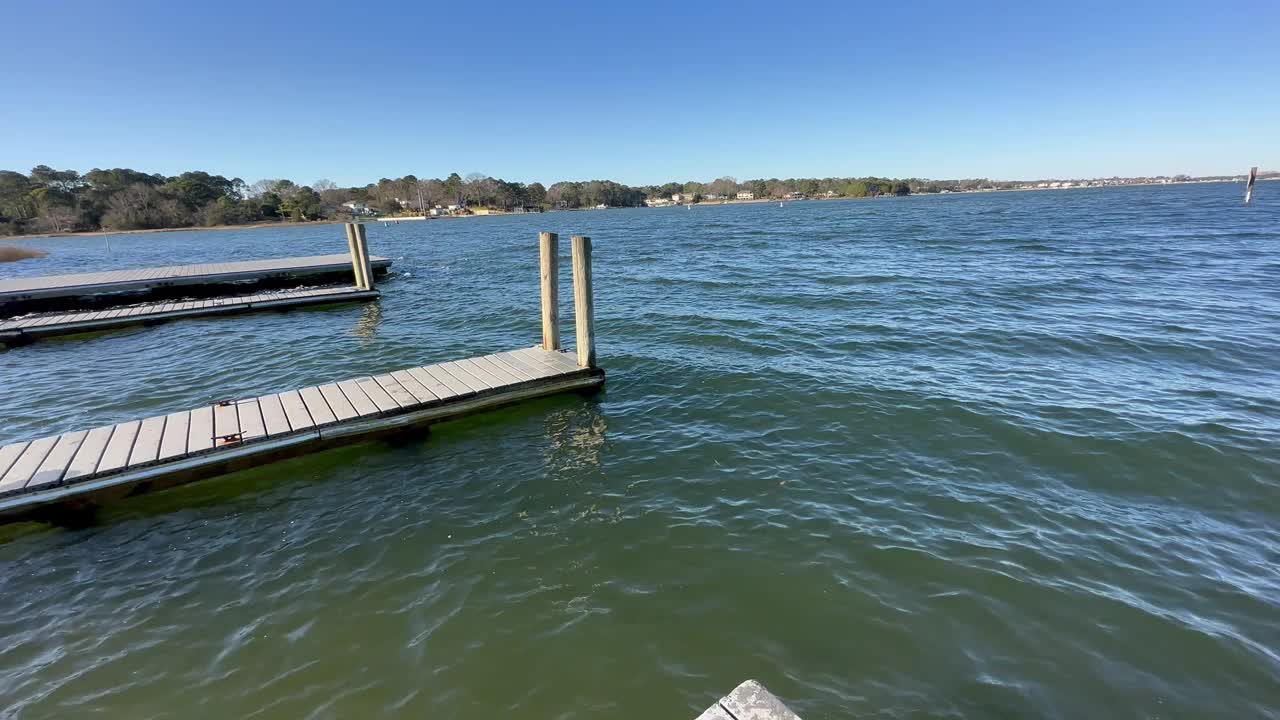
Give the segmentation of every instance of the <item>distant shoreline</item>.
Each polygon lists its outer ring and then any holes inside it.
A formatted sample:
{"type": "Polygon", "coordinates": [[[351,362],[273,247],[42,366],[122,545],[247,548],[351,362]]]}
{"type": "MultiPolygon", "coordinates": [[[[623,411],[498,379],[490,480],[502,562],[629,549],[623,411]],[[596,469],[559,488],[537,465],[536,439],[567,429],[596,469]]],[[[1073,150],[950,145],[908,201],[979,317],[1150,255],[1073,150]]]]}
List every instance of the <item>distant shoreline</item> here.
{"type": "MultiPolygon", "coordinates": [[[[707,200],[692,204],[708,206],[806,201],[863,200],[899,197],[927,197],[945,195],[966,195],[1017,192],[1118,188],[1123,187],[1177,186],[1186,185],[1242,182],[1237,180],[1192,180],[1172,183],[1148,182],[1106,186],[1027,187],[981,190],[966,190],[932,193],[912,193],[906,196],[884,195],[857,197],[810,197],[793,199],[775,198],[707,200]]],[[[252,230],[274,228],[334,225],[351,221],[346,219],[291,222],[262,222],[238,225],[200,226],[130,230],[105,230],[0,236],[0,245],[28,240],[181,232],[202,232],[252,230]]],[[[411,216],[372,216],[360,218],[362,222],[381,222],[443,220],[542,213],[519,213],[508,211],[492,210],[485,213],[433,217],[411,216]]],[[[601,208],[584,207],[580,208],[552,208],[543,212],[574,212],[600,210],[601,208]]],[[[684,206],[690,203],[672,203],[647,209],[684,206]]],[[[1280,181],[1280,178],[1260,178],[1257,182],[1280,181]]],[[[626,209],[621,206],[603,209],[626,209]]]]}

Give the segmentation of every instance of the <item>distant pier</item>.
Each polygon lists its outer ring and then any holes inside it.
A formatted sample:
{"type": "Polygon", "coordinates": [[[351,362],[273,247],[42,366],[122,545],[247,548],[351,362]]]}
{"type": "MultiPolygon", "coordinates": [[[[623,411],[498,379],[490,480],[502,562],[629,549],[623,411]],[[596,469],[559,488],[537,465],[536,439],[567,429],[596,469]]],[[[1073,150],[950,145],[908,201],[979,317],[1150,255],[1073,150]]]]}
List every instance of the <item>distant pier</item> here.
{"type": "Polygon", "coordinates": [[[151,303],[103,310],[69,313],[53,313],[27,316],[19,319],[0,321],[0,345],[21,345],[43,338],[116,329],[130,326],[155,324],[183,318],[243,313],[271,309],[280,309],[374,299],[379,296],[378,291],[344,287],[272,291],[243,296],[151,303]]]}
{"type": "Polygon", "coordinates": [[[25,344],[46,337],[110,330],[133,325],[149,325],[189,317],[219,315],[376,299],[375,278],[392,264],[388,258],[370,257],[364,225],[347,224],[348,254],[127,270],[99,273],[11,279],[0,281],[0,319],[0,340],[0,347],[25,344]],[[346,279],[353,285],[333,287],[295,287],[302,281],[328,281],[346,279]],[[246,293],[252,287],[260,291],[246,293]]]}
{"type": "MultiPolygon", "coordinates": [[[[171,297],[185,294],[208,295],[211,290],[224,294],[228,286],[250,286],[264,284],[315,282],[336,278],[350,278],[353,269],[352,258],[347,255],[318,256],[122,270],[94,273],[36,277],[22,277],[0,280],[0,317],[11,317],[19,313],[47,309],[74,309],[131,302],[148,297],[171,297]]],[[[382,257],[369,257],[373,273],[384,274],[393,261],[382,257]]]]}

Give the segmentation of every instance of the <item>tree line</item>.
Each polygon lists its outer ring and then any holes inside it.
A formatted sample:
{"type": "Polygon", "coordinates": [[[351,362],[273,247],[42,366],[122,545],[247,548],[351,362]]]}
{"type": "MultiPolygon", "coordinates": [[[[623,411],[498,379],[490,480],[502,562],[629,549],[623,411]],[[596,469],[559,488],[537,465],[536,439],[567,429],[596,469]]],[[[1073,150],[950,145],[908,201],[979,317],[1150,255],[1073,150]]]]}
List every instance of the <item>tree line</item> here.
{"type": "Polygon", "coordinates": [[[26,174],[8,170],[0,171],[0,235],[111,230],[133,230],[333,219],[353,212],[352,205],[386,214],[437,207],[508,209],[539,208],[631,207],[643,205],[647,199],[683,194],[697,200],[715,197],[733,198],[740,192],[751,192],[758,199],[781,198],[797,193],[809,196],[854,197],[1000,188],[1013,185],[984,179],[945,181],[867,177],[764,179],[741,181],[726,176],[707,182],[671,182],[660,185],[630,186],[609,180],[563,181],[549,185],[508,181],[477,173],[424,179],[409,175],[396,179],[385,178],[361,187],[341,187],[326,179],[302,186],[288,179],[266,179],[247,185],[243,180],[194,170],[175,176],[149,174],[127,168],[95,169],[82,173],[39,165],[26,174]]]}

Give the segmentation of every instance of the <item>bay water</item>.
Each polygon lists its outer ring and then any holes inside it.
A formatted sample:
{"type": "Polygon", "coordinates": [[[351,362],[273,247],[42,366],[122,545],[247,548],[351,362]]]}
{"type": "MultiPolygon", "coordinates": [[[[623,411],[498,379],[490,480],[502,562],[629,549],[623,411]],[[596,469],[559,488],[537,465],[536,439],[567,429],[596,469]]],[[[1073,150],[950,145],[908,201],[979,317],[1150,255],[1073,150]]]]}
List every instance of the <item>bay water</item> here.
{"type": "MultiPolygon", "coordinates": [[[[539,332],[537,231],[561,233],[564,337],[573,335],[568,235],[593,236],[599,355],[609,381],[599,395],[552,397],[446,424],[415,440],[363,443],[120,503],[87,529],[4,528],[0,554],[0,717],[26,718],[689,718],[744,679],[756,677],[804,717],[1280,718],[1280,183],[1263,183],[1247,208],[1239,185],[1216,184],[558,213],[369,225],[371,251],[395,260],[379,302],[198,320],[42,342],[0,353],[0,441],[11,442],[308,385],[537,344],[539,332]]],[[[346,252],[337,225],[18,241],[50,255],[0,267],[0,277],[346,252]]]]}

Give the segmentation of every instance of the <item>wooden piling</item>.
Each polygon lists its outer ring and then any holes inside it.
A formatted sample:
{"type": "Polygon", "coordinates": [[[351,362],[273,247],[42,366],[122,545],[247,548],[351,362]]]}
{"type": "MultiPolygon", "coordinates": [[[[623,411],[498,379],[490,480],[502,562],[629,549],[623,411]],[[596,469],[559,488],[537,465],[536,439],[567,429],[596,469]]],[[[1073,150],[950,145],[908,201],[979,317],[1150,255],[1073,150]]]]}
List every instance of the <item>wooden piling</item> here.
{"type": "Polygon", "coordinates": [[[584,368],[594,368],[596,364],[596,355],[594,341],[594,305],[593,300],[591,258],[592,248],[591,239],[586,236],[572,236],[572,256],[578,365],[584,368]]]}
{"type": "Polygon", "coordinates": [[[1248,176],[1245,200],[1246,205],[1250,204],[1256,180],[1258,168],[1256,166],[1251,168],[1250,172],[1248,176]]]}
{"type": "Polygon", "coordinates": [[[357,245],[355,223],[346,223],[345,226],[350,255],[352,263],[355,287],[359,290],[368,290],[364,283],[362,265],[357,245]]]}
{"type": "Polygon", "coordinates": [[[356,241],[364,284],[364,289],[369,290],[374,290],[374,276],[368,249],[366,229],[365,225],[361,223],[356,225],[356,241]]]}
{"type": "Polygon", "coordinates": [[[559,273],[558,256],[558,234],[549,232],[541,232],[539,236],[540,252],[542,327],[542,349],[549,351],[560,350],[560,339],[558,305],[558,277],[559,273]]]}

